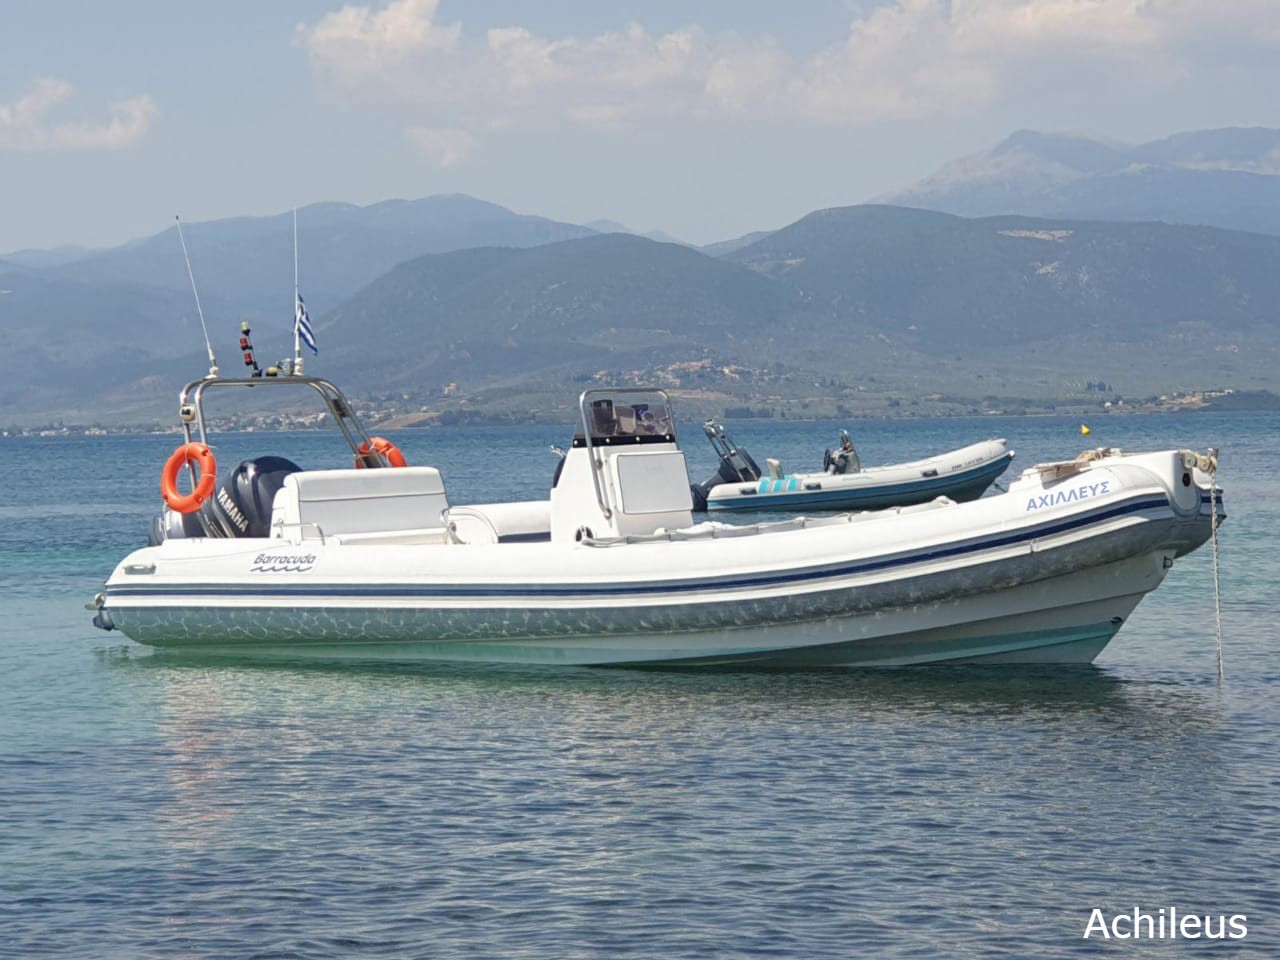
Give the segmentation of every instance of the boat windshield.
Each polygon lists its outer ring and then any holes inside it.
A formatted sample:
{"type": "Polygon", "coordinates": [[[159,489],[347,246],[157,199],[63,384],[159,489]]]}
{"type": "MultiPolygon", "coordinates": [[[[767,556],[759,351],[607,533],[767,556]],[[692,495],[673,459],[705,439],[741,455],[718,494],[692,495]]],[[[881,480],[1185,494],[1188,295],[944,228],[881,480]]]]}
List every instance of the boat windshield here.
{"type": "Polygon", "coordinates": [[[589,406],[590,418],[593,438],[607,438],[670,435],[674,432],[669,409],[663,395],[656,393],[630,393],[615,398],[607,397],[592,399],[589,406]]]}

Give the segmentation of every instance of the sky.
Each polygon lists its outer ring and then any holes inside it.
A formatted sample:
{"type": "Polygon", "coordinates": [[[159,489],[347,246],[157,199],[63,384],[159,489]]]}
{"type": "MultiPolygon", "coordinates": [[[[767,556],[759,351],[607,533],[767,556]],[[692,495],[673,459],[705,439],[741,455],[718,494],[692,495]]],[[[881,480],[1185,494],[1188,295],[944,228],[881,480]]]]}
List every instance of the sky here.
{"type": "Polygon", "coordinates": [[[702,244],[784,225],[815,209],[858,203],[913,183],[952,159],[987,149],[1017,129],[1075,132],[1135,143],[1193,129],[1280,124],[1280,0],[794,0],[788,4],[737,0],[378,0],[348,4],[309,0],[221,0],[217,3],[65,0],[0,0],[0,252],[67,245],[109,246],[164,230],[178,213],[187,221],[276,213],[321,200],[361,203],[461,192],[529,213],[575,222],[606,218],[702,244]]]}

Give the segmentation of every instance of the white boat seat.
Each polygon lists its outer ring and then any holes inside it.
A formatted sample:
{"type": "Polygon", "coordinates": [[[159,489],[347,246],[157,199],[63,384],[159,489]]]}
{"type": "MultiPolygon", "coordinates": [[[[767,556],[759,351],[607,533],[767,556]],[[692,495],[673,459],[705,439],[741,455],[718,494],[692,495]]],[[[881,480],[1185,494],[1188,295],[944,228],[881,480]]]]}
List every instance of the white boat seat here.
{"type": "Polygon", "coordinates": [[[550,539],[550,500],[453,506],[447,518],[453,527],[452,533],[457,540],[466,543],[533,542],[550,539]]]}
{"type": "Polygon", "coordinates": [[[766,458],[766,466],[769,478],[775,480],[783,479],[784,473],[779,459],[773,458],[766,458]]]}
{"type": "Polygon", "coordinates": [[[438,470],[430,467],[303,471],[288,475],[272,503],[272,536],[308,539],[335,537],[350,541],[400,532],[420,535],[427,531],[443,530],[441,514],[448,506],[443,480],[438,470]]]}

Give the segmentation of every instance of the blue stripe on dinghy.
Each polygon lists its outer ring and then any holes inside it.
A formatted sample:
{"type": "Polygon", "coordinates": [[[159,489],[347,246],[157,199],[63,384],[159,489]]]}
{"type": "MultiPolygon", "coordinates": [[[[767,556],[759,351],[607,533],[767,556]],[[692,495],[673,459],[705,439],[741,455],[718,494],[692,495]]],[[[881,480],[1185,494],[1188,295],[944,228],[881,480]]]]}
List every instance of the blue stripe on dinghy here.
{"type": "Polygon", "coordinates": [[[933,491],[965,486],[981,479],[988,474],[994,479],[1004,472],[1013,458],[1014,453],[1005,453],[995,460],[971,470],[934,478],[923,478],[884,485],[850,486],[827,488],[820,491],[791,493],[786,491],[798,489],[793,485],[783,488],[778,481],[760,480],[756,493],[750,495],[708,499],[707,510],[718,509],[762,509],[762,504],[785,505],[788,509],[805,506],[814,506],[835,501],[855,504],[861,500],[875,500],[909,493],[920,495],[933,491]]]}
{"type": "Polygon", "coordinates": [[[1040,524],[1009,535],[979,539],[942,548],[928,549],[888,558],[772,574],[727,578],[713,578],[633,585],[621,584],[451,586],[447,585],[357,585],[343,584],[251,585],[127,586],[107,587],[108,598],[189,596],[294,597],[418,597],[422,598],[487,597],[564,597],[637,595],[735,589],[804,582],[875,571],[973,553],[1024,542],[1083,527],[1105,520],[1169,506],[1166,497],[1148,497],[1057,523],[1040,524]]]}

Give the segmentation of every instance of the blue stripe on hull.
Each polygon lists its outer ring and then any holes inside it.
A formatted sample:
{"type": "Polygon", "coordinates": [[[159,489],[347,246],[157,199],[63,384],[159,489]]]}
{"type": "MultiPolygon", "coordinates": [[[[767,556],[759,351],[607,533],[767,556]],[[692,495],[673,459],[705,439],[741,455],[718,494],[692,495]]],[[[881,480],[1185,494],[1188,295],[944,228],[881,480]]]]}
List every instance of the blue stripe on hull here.
{"type": "MultiPolygon", "coordinates": [[[[533,606],[521,601],[486,604],[410,604],[387,599],[318,603],[308,598],[272,602],[264,598],[241,598],[223,607],[198,597],[180,605],[112,606],[116,627],[134,640],[156,646],[256,650],[261,647],[402,646],[413,649],[430,645],[434,657],[505,659],[480,652],[491,646],[512,650],[511,658],[542,657],[537,651],[575,651],[569,662],[586,663],[761,655],[801,648],[857,643],[860,651],[886,646],[900,663],[905,642],[932,655],[938,644],[981,635],[1048,630],[1127,617],[1142,596],[1165,578],[1164,554],[1157,545],[1166,526],[1158,525],[1142,534],[1149,547],[1134,553],[1134,531],[1121,529],[1057,550],[1000,561],[1001,583],[963,567],[855,587],[839,582],[813,592],[790,591],[732,600],[675,597],[655,605],[562,603],[533,606]],[[1058,603],[1044,610],[1043,582],[1054,581],[1058,603]]],[[[967,655],[990,651],[968,644],[967,655]]]]}
{"type": "Polygon", "coordinates": [[[707,511],[720,510],[756,511],[807,508],[842,510],[847,509],[875,509],[926,502],[940,496],[947,496],[958,501],[977,499],[981,494],[1011,463],[1014,454],[1008,453],[993,462],[963,473],[885,485],[812,491],[796,490],[792,492],[760,493],[725,499],[708,499],[707,511]]]}
{"type": "Polygon", "coordinates": [[[177,597],[204,596],[253,598],[258,597],[463,598],[541,598],[616,597],[736,589],[791,584],[861,574],[981,552],[989,549],[1023,543],[1118,517],[1168,507],[1166,497],[1146,497],[1056,523],[1040,524],[1009,534],[879,559],[809,568],[782,574],[765,574],[735,578],[701,578],[674,582],[627,584],[512,585],[381,584],[364,586],[341,583],[234,585],[212,583],[177,586],[140,584],[107,588],[108,601],[132,597],[177,597]]]}

